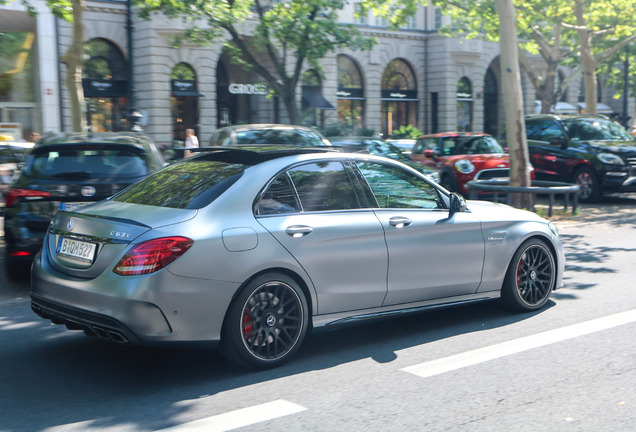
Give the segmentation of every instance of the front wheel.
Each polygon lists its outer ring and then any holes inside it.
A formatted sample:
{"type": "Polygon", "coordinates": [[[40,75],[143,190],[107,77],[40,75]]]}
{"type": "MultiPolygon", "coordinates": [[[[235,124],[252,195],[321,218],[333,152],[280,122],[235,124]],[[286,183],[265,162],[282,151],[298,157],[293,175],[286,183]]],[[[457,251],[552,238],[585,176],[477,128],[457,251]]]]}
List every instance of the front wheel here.
{"type": "Polygon", "coordinates": [[[586,166],[582,166],[575,171],[574,178],[574,183],[580,187],[579,194],[579,200],[582,202],[597,202],[601,200],[602,196],[602,192],[598,177],[592,169],[586,166]]]}
{"type": "Polygon", "coordinates": [[[259,369],[277,367],[292,357],[301,345],[308,328],[308,306],[303,292],[294,280],[283,274],[264,274],[250,281],[241,291],[228,310],[223,330],[220,350],[231,361],[246,366],[259,369]]]}
{"type": "Polygon", "coordinates": [[[554,256],[545,243],[537,239],[532,239],[525,242],[516,252],[511,261],[505,277],[502,289],[502,299],[505,305],[513,309],[521,311],[533,311],[543,307],[548,300],[555,284],[556,268],[554,256]]]}

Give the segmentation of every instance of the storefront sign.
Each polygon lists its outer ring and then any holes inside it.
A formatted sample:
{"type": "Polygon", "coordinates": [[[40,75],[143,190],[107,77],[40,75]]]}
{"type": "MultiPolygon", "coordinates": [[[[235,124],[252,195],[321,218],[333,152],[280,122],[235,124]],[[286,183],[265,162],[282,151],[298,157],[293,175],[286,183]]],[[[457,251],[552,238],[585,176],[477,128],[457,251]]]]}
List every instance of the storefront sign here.
{"type": "Polygon", "coordinates": [[[172,80],[172,87],[173,91],[196,91],[196,81],[192,80],[193,81],[187,80],[172,80]]]}
{"type": "Polygon", "coordinates": [[[396,100],[413,101],[417,101],[417,90],[382,90],[382,100],[396,100]]]}
{"type": "Polygon", "coordinates": [[[127,96],[128,88],[128,83],[124,80],[112,80],[90,79],[83,79],[83,88],[85,97],[120,97],[127,96]]]}
{"type": "Polygon", "coordinates": [[[231,94],[236,94],[259,95],[268,95],[268,87],[264,84],[229,84],[228,89],[231,94]]]}
{"type": "Polygon", "coordinates": [[[337,90],[336,97],[339,99],[364,99],[363,89],[359,88],[344,88],[342,87],[337,90]]]}

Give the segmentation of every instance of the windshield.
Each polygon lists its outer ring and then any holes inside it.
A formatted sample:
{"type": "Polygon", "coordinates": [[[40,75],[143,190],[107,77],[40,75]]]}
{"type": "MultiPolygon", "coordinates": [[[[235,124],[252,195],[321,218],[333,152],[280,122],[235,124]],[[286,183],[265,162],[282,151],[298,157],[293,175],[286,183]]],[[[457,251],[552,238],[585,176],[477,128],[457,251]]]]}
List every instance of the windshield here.
{"type": "Polygon", "coordinates": [[[454,137],[446,137],[443,141],[443,147],[444,155],[460,155],[483,154],[494,154],[505,153],[497,140],[490,136],[456,136],[454,137]]]}
{"type": "Polygon", "coordinates": [[[28,176],[43,178],[57,178],[112,179],[138,177],[146,176],[149,172],[143,157],[138,151],[119,149],[118,150],[94,147],[88,148],[54,149],[35,152],[28,158],[25,171],[28,176]]]}
{"type": "Polygon", "coordinates": [[[573,141],[587,141],[598,140],[621,141],[632,141],[631,137],[623,127],[609,120],[598,118],[577,118],[575,119],[564,119],[563,123],[568,134],[573,141]]]}
{"type": "Polygon", "coordinates": [[[382,156],[397,160],[404,161],[411,160],[406,156],[395,146],[387,142],[379,140],[368,140],[364,142],[370,154],[375,155],[382,156]]]}
{"type": "Polygon", "coordinates": [[[319,135],[311,131],[296,129],[262,129],[260,130],[245,130],[236,132],[237,144],[287,144],[301,146],[326,146],[319,135]]]}

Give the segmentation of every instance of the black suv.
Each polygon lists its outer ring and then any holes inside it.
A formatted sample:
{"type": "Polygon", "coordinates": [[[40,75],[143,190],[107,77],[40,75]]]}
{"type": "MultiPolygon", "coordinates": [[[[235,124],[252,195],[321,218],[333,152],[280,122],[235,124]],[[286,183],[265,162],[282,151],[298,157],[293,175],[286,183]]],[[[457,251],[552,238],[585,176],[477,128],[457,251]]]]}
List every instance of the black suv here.
{"type": "Polygon", "coordinates": [[[534,167],[537,179],[577,183],[580,187],[579,200],[586,202],[600,201],[604,192],[636,192],[636,141],[623,127],[603,116],[589,115],[534,115],[526,117],[526,129],[531,162],[534,167]]]}
{"type": "Polygon", "coordinates": [[[127,132],[115,133],[67,134],[50,134],[43,137],[29,153],[21,173],[5,193],[6,202],[4,227],[6,246],[6,270],[10,279],[19,279],[27,276],[34,256],[41,248],[43,239],[51,219],[59,209],[72,210],[108,197],[164,166],[164,161],[156,146],[144,135],[127,132]]]}

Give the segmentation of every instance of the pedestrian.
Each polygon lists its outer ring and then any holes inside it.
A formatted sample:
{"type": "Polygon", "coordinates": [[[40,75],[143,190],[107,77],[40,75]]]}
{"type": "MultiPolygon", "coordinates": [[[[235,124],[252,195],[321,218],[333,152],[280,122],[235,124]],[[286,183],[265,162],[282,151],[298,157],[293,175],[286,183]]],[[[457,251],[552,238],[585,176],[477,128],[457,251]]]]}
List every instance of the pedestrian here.
{"type": "Polygon", "coordinates": [[[186,136],[184,144],[185,149],[184,152],[184,158],[191,157],[194,153],[188,149],[195,148],[199,148],[199,143],[194,131],[194,129],[185,129],[186,136]]]}
{"type": "Polygon", "coordinates": [[[29,142],[36,142],[40,139],[40,135],[39,133],[34,131],[29,136],[29,142]]]}

